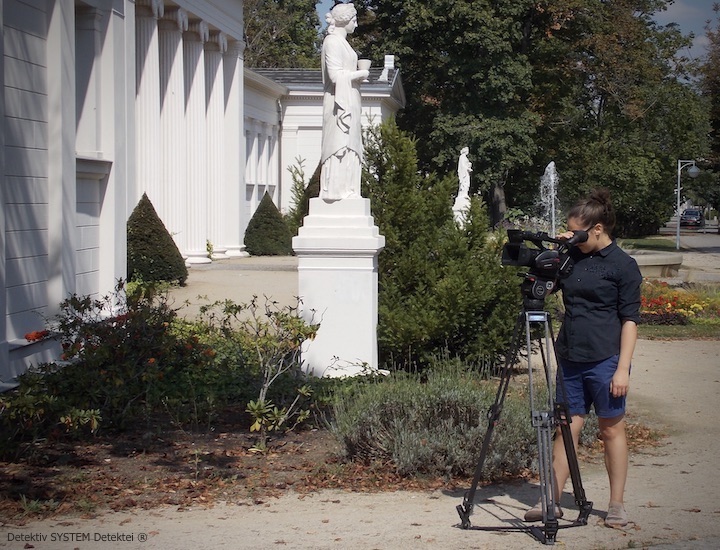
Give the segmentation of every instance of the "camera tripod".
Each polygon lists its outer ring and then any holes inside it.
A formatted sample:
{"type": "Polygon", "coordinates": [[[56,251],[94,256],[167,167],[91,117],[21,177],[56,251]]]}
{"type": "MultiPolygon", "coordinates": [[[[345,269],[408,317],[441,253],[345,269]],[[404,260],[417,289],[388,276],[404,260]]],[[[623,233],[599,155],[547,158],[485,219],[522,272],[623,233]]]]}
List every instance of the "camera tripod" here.
{"type": "Polygon", "coordinates": [[[537,435],[539,472],[544,529],[531,525],[508,527],[475,527],[475,529],[496,531],[509,530],[528,531],[544,544],[554,544],[558,529],[586,525],[592,509],[592,502],[587,501],[582,484],[576,451],[572,441],[569,412],[561,369],[557,368],[557,382],[561,402],[555,402],[551,369],[547,359],[551,344],[556,365],[558,365],[550,314],[542,309],[542,301],[527,299],[515,325],[511,347],[506,357],[494,403],[488,411],[488,425],[470,489],[465,493],[463,504],[456,507],[461,519],[461,528],[466,529],[472,528],[469,517],[473,512],[476,490],[482,476],[483,467],[494,429],[499,420],[511,377],[511,368],[516,361],[522,344],[522,330],[524,326],[530,396],[531,419],[537,435]],[[552,438],[557,426],[559,425],[569,466],[576,504],[579,509],[579,516],[574,522],[560,526],[555,514],[556,506],[554,491],[555,480],[552,465],[552,438]],[[531,356],[533,327],[543,327],[536,339],[540,345],[547,396],[546,400],[538,397],[534,389],[531,356]]]}

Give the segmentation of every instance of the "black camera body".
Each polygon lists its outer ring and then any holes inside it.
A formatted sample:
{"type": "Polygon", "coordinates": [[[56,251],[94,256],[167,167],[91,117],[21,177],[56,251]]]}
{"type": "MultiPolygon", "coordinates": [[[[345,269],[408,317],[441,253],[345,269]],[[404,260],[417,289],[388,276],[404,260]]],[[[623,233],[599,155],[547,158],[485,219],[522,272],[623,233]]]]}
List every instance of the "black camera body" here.
{"type": "Polygon", "coordinates": [[[508,230],[508,241],[502,248],[502,265],[530,268],[527,272],[519,275],[524,277],[521,287],[521,292],[523,296],[523,305],[526,310],[542,310],[545,298],[556,288],[558,280],[569,275],[573,267],[573,263],[569,253],[571,248],[576,244],[587,240],[588,236],[585,231],[575,231],[572,239],[556,239],[543,232],[534,233],[521,230],[508,230]],[[553,248],[547,247],[545,243],[557,245],[553,248]],[[526,242],[533,243],[535,247],[526,246],[526,242]]]}

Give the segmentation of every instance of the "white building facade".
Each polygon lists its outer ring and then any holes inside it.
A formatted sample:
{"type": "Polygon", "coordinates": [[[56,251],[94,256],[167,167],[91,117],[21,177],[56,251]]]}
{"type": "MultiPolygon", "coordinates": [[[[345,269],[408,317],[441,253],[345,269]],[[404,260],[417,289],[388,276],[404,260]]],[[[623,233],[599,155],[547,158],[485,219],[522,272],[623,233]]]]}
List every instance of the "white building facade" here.
{"type": "Polygon", "coordinates": [[[64,299],[72,295],[105,296],[126,273],[126,221],[142,194],[146,192],[189,262],[207,260],[207,242],[224,256],[241,255],[243,235],[238,222],[242,212],[241,183],[244,170],[243,105],[243,0],[0,0],[3,35],[0,76],[4,93],[0,106],[4,126],[0,155],[3,176],[0,203],[0,385],[9,382],[31,364],[58,358],[55,343],[26,341],[25,334],[42,329],[64,299]]]}
{"type": "MultiPolygon", "coordinates": [[[[290,207],[292,180],[287,170],[300,157],[311,175],[320,156],[322,86],[319,71],[308,71],[310,82],[289,82],[286,76],[254,73],[243,68],[243,0],[0,0],[0,21],[3,31],[0,76],[4,93],[0,101],[0,116],[4,122],[0,146],[2,185],[0,189],[0,390],[31,364],[57,359],[59,351],[53,341],[31,342],[24,336],[41,329],[70,295],[101,297],[111,292],[119,279],[126,278],[126,222],[143,193],[147,194],[189,265],[245,255],[243,240],[248,221],[267,190],[282,211],[290,207]]],[[[388,117],[405,103],[397,75],[386,82],[371,82],[362,87],[367,119],[388,117]]]]}

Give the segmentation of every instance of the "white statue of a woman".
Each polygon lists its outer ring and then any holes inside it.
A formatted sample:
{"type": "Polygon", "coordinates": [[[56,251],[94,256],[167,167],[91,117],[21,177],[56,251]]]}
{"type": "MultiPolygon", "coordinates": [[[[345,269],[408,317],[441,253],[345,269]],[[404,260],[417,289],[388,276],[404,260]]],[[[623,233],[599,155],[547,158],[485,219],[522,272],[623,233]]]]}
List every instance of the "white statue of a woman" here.
{"type": "Polygon", "coordinates": [[[353,4],[336,4],[326,16],[328,23],[328,33],[323,43],[321,60],[324,89],[320,198],[330,201],[361,196],[360,191],[361,171],[363,152],[360,115],[361,111],[360,82],[369,76],[369,70],[357,70],[358,56],[347,41],[347,34],[354,32],[357,26],[357,13],[353,4]]]}
{"type": "Polygon", "coordinates": [[[470,174],[472,171],[472,164],[467,157],[469,151],[468,147],[463,147],[458,162],[457,171],[459,182],[458,194],[453,205],[454,217],[459,224],[463,224],[465,219],[466,213],[470,206],[469,192],[470,186],[470,174]]]}
{"type": "Polygon", "coordinates": [[[470,174],[472,171],[472,165],[467,156],[469,152],[468,147],[463,147],[459,158],[457,170],[459,181],[459,186],[458,197],[468,198],[470,183],[470,174]]]}

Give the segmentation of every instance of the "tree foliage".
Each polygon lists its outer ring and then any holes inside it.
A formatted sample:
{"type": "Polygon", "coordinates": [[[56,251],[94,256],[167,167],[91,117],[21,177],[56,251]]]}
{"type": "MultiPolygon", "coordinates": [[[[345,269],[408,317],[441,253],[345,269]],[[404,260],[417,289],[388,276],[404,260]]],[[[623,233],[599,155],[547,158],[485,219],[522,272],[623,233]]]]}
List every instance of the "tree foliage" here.
{"type": "Polygon", "coordinates": [[[676,158],[699,158],[707,152],[707,109],[692,82],[696,65],[678,53],[690,43],[675,25],[661,26],[654,22],[653,14],[667,7],[667,0],[548,0],[541,2],[525,0],[440,1],[431,3],[414,0],[357,0],[362,13],[353,46],[378,62],[384,54],[396,54],[407,95],[407,107],[398,115],[398,125],[417,136],[419,165],[425,171],[453,172],[459,148],[469,146],[474,163],[474,189],[483,192],[493,207],[493,221],[498,221],[506,199],[515,206],[531,210],[537,200],[539,179],[548,163],[554,159],[561,177],[561,197],[566,205],[593,186],[609,186],[620,207],[619,232],[627,235],[656,231],[672,212],[676,158]]]}
{"type": "Polygon", "coordinates": [[[268,193],[266,192],[247,226],[244,238],[244,242],[247,252],[253,256],[292,255],[292,236],[288,226],[268,193]]]}
{"type": "Polygon", "coordinates": [[[538,83],[535,93],[547,123],[538,131],[538,137],[555,160],[566,184],[560,186],[565,205],[599,184],[611,189],[618,212],[617,234],[631,236],[655,232],[673,213],[676,159],[701,157],[706,150],[707,114],[703,102],[689,81],[697,67],[677,53],[690,42],[674,25],[660,27],[653,22],[652,15],[668,3],[660,0],[620,0],[616,2],[585,2],[580,6],[571,1],[555,4],[563,9],[544,19],[546,31],[536,37],[542,57],[533,62],[538,83]],[[543,59],[551,51],[552,64],[543,59]],[[558,87],[557,82],[570,83],[558,87]]]}
{"type": "Polygon", "coordinates": [[[369,131],[366,146],[366,162],[369,169],[365,175],[363,194],[371,198],[375,221],[387,242],[379,258],[379,319],[378,336],[380,360],[385,366],[423,367],[442,350],[471,362],[498,356],[506,349],[515,317],[519,285],[513,271],[500,266],[500,249],[488,235],[486,210],[479,200],[475,198],[463,230],[456,225],[452,212],[452,195],[456,187],[456,179],[422,175],[417,166],[416,142],[390,121],[369,131]]]}
{"type": "Polygon", "coordinates": [[[127,246],[128,280],[132,281],[153,282],[176,282],[183,285],[188,277],[188,271],[181,254],[172,237],[159,217],[147,195],[144,193],[127,222],[127,246]]]}
{"type": "Polygon", "coordinates": [[[288,168],[291,174],[293,182],[292,193],[292,204],[288,213],[286,214],[285,219],[291,234],[294,236],[298,234],[299,229],[302,225],[305,217],[309,212],[309,200],[319,196],[320,186],[321,165],[319,162],[308,183],[305,182],[304,160],[297,157],[296,164],[288,168]]]}
{"type": "Polygon", "coordinates": [[[714,3],[715,21],[708,21],[706,28],[706,35],[708,39],[707,55],[702,68],[702,75],[700,86],[704,97],[709,105],[711,130],[710,129],[711,148],[706,161],[703,165],[704,173],[690,184],[691,190],[699,204],[707,204],[720,210],[720,3],[714,3]]]}
{"type": "Polygon", "coordinates": [[[261,67],[268,68],[315,67],[319,66],[319,22],[316,11],[316,0],[245,0],[244,5],[245,33],[246,48],[245,53],[245,65],[250,68],[261,67]]]}
{"type": "Polygon", "coordinates": [[[364,9],[358,31],[358,49],[374,59],[382,59],[385,53],[397,55],[407,96],[407,106],[398,116],[398,125],[417,136],[420,168],[452,172],[460,149],[466,145],[482,162],[474,166],[473,180],[474,190],[495,191],[502,203],[502,189],[511,172],[530,165],[537,146],[533,135],[539,120],[528,107],[532,88],[531,69],[526,52],[523,18],[534,3],[529,0],[514,0],[473,2],[445,0],[430,3],[419,1],[369,0],[355,3],[364,9]],[[367,35],[372,41],[363,41],[367,35]]]}

